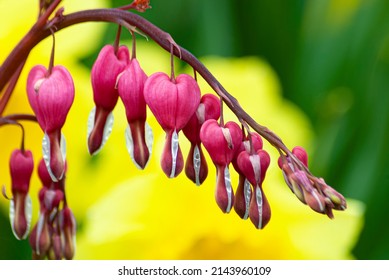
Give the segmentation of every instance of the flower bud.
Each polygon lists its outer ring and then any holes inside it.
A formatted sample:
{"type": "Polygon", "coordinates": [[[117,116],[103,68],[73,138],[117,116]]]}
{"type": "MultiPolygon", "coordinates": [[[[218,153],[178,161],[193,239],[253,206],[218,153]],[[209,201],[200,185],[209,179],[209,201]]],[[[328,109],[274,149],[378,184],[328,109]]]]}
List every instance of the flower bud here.
{"type": "Polygon", "coordinates": [[[309,179],[304,171],[298,170],[290,174],[289,178],[294,190],[299,190],[295,192],[297,193],[301,192],[301,194],[306,204],[307,204],[315,211],[321,213],[326,213],[326,205],[325,198],[314,188],[312,183],[309,179]]]}
{"type": "Polygon", "coordinates": [[[196,111],[192,116],[188,123],[183,129],[183,131],[186,137],[191,143],[191,145],[186,162],[185,168],[185,172],[188,178],[198,185],[202,184],[206,178],[208,173],[208,169],[206,161],[201,147],[200,130],[202,125],[205,121],[209,119],[213,119],[217,120],[220,116],[220,100],[215,96],[211,94],[206,94],[201,97],[200,103],[196,111]]]}
{"type": "Polygon", "coordinates": [[[32,211],[31,200],[28,194],[31,176],[33,171],[34,165],[33,159],[31,151],[14,150],[11,155],[10,162],[10,169],[12,185],[11,189],[12,191],[13,197],[10,202],[10,220],[12,229],[14,234],[17,239],[25,239],[28,235],[31,223],[32,211]]]}
{"type": "Polygon", "coordinates": [[[159,123],[166,133],[166,140],[161,159],[161,166],[166,175],[171,178],[175,177],[183,170],[183,157],[179,146],[178,137],[179,131],[183,129],[197,109],[200,101],[200,90],[196,82],[191,76],[184,74],[177,76],[175,80],[171,80],[167,74],[159,72],[152,75],[147,79],[144,89],[144,97],[147,104],[159,123]]]}
{"type": "Polygon", "coordinates": [[[124,46],[120,46],[116,53],[113,45],[106,45],[101,50],[92,68],[91,77],[95,105],[90,114],[88,122],[88,147],[90,154],[96,154],[103,146],[107,140],[112,130],[113,120],[112,111],[116,105],[119,96],[117,87],[116,86],[117,77],[125,68],[129,62],[129,53],[128,48],[124,46]]]}
{"type": "Polygon", "coordinates": [[[127,146],[132,159],[138,168],[144,169],[150,157],[152,145],[152,132],[150,128],[146,123],[146,103],[144,99],[144,93],[143,95],[144,86],[147,76],[141,68],[136,58],[133,58],[125,70],[119,75],[117,84],[119,95],[125,107],[127,119],[129,126],[126,132],[127,146]]]}
{"type": "Polygon", "coordinates": [[[76,247],[76,221],[72,212],[69,207],[65,206],[59,214],[59,226],[61,234],[62,243],[63,249],[63,254],[66,259],[73,259],[75,253],[76,247]]]}
{"type": "Polygon", "coordinates": [[[242,137],[242,132],[239,126],[233,122],[229,122],[222,126],[219,125],[216,120],[211,119],[206,121],[205,121],[200,130],[200,138],[203,144],[210,156],[217,169],[217,179],[215,195],[216,201],[220,209],[225,213],[229,213],[234,203],[234,193],[231,184],[231,180],[228,166],[231,162],[237,148],[240,145],[242,137]]]}
{"type": "Polygon", "coordinates": [[[49,216],[45,213],[40,213],[38,221],[35,225],[30,235],[29,241],[36,258],[42,259],[46,257],[49,249],[51,245],[51,234],[50,230],[49,221],[48,222],[49,216]]]}

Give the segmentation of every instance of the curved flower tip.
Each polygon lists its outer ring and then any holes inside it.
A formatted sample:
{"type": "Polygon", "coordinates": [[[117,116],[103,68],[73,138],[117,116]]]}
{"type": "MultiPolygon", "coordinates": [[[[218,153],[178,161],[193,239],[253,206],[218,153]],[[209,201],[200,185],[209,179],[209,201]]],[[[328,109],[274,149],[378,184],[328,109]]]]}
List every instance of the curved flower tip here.
{"type": "Polygon", "coordinates": [[[186,74],[182,74],[178,76],[172,81],[169,76],[162,72],[158,72],[150,76],[147,80],[144,87],[144,97],[147,104],[159,123],[166,133],[166,141],[161,160],[161,166],[166,175],[171,178],[175,177],[183,170],[183,158],[181,150],[179,146],[178,137],[179,131],[183,129],[197,109],[200,101],[200,90],[196,81],[190,76],[186,74]]]}
{"type": "Polygon", "coordinates": [[[62,244],[63,250],[63,254],[66,259],[73,259],[74,255],[75,255],[76,245],[76,221],[74,216],[72,212],[69,207],[65,206],[61,211],[59,214],[59,226],[61,235],[61,239],[63,240],[62,244]]]}
{"type": "Polygon", "coordinates": [[[31,200],[28,194],[30,182],[34,166],[33,158],[31,151],[14,150],[11,155],[10,162],[10,169],[12,185],[11,189],[13,197],[10,202],[10,210],[9,215],[12,229],[14,234],[17,239],[25,239],[29,232],[31,223],[32,211],[31,200]]]}
{"type": "Polygon", "coordinates": [[[60,130],[56,130],[56,131],[45,133],[44,137],[42,141],[42,149],[43,157],[48,172],[50,176],[52,181],[56,182],[60,181],[63,177],[65,173],[66,169],[66,141],[63,135],[60,130]]]}

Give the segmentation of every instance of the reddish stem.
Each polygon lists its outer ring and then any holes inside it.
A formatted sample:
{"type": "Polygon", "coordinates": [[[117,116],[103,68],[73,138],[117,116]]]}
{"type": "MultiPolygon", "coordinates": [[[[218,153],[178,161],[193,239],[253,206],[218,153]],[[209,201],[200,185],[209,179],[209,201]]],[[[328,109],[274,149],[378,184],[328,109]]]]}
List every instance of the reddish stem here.
{"type": "MultiPolygon", "coordinates": [[[[120,24],[124,21],[142,31],[168,52],[172,51],[173,54],[189,64],[196,70],[223,100],[230,109],[235,113],[238,118],[243,120],[275,147],[280,149],[287,154],[291,154],[280,138],[267,128],[259,124],[246,112],[242,108],[236,98],[229,94],[219,82],[201,62],[192,54],[187,50],[177,45],[172,48],[172,39],[170,35],[140,16],[136,14],[118,9],[95,9],[93,10],[87,10],[74,13],[62,17],[55,26],[57,31],[79,23],[95,21],[96,22],[110,22],[120,24]]],[[[9,79],[19,66],[28,56],[32,48],[45,38],[50,35],[49,25],[41,27],[37,22],[32,28],[14,49],[4,62],[0,69],[0,90],[2,90],[9,79]]]]}

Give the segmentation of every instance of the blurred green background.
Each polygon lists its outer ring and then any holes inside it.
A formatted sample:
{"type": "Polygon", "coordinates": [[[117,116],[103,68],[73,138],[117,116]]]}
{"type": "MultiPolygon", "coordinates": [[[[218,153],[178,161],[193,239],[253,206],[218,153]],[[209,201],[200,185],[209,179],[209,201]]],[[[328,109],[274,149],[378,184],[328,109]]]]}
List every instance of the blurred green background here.
{"type": "MultiPolygon", "coordinates": [[[[389,1],[385,0],[288,0],[251,0],[246,1],[232,0],[151,0],[152,9],[147,11],[143,16],[173,36],[174,40],[197,56],[214,55],[233,57],[256,55],[268,61],[280,78],[283,96],[300,106],[312,121],[316,137],[310,163],[312,172],[326,178],[327,183],[348,197],[360,200],[366,204],[365,223],[359,239],[352,253],[359,259],[389,259],[389,225],[388,220],[389,206],[389,147],[389,1]]],[[[24,251],[12,251],[14,239],[10,239],[8,245],[0,250],[0,258],[29,258],[30,252],[27,242],[24,251]]],[[[116,27],[111,25],[101,45],[114,39],[116,27]]],[[[4,216],[0,218],[0,228],[10,231],[9,222],[4,216]]],[[[114,0],[112,6],[120,6],[130,2],[114,0]]],[[[91,64],[96,55],[84,59],[84,63],[91,64]]]]}

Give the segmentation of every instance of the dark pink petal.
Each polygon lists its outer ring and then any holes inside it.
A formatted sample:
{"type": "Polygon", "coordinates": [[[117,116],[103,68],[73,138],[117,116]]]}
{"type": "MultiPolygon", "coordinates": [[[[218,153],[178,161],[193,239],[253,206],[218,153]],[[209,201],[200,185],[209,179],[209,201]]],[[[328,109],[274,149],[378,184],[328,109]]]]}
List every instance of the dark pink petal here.
{"type": "Polygon", "coordinates": [[[91,75],[91,79],[94,97],[94,101],[97,107],[101,107],[108,111],[112,111],[116,104],[118,99],[118,91],[116,87],[117,76],[125,69],[129,62],[129,52],[127,46],[120,46],[116,54],[113,45],[107,45],[102,48],[92,68],[91,75]]]}
{"type": "Polygon", "coordinates": [[[178,76],[175,81],[172,81],[169,76],[164,73],[158,72],[150,76],[145,83],[144,92],[144,96],[147,104],[153,113],[157,120],[164,130],[175,129],[178,133],[188,122],[197,109],[200,101],[200,90],[195,80],[191,76],[184,74],[178,76]]]}
{"type": "Polygon", "coordinates": [[[201,128],[200,133],[200,138],[204,146],[208,152],[211,158],[215,165],[225,166],[229,164],[233,158],[236,150],[240,145],[242,137],[242,133],[240,128],[237,124],[233,122],[229,122],[223,127],[220,126],[216,120],[211,119],[206,121],[205,121],[201,128]]]}
{"type": "Polygon", "coordinates": [[[146,103],[144,99],[143,91],[147,76],[140,66],[136,58],[133,58],[130,63],[124,71],[119,75],[117,84],[118,90],[119,95],[125,107],[127,119],[129,123],[141,120],[146,121],[146,103]]]}

